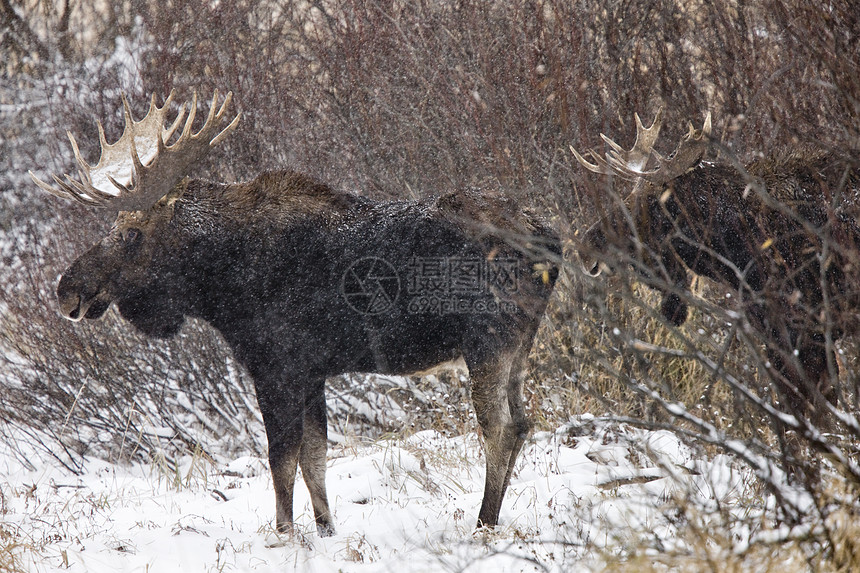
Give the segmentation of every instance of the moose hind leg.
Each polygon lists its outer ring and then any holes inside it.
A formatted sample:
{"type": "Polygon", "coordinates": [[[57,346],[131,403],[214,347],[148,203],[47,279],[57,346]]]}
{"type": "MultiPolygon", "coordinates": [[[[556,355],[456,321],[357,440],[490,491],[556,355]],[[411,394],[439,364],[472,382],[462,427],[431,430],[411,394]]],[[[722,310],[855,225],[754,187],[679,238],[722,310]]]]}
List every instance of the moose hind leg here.
{"type": "Polygon", "coordinates": [[[486,474],[484,494],[477,524],[478,527],[493,527],[497,525],[502,502],[510,475],[511,460],[516,454],[520,446],[518,436],[521,430],[512,419],[508,397],[508,386],[512,360],[512,353],[506,353],[485,364],[470,366],[472,399],[477,419],[483,434],[486,459],[486,474]]]}
{"type": "Polygon", "coordinates": [[[310,494],[318,533],[322,537],[331,536],[335,532],[327,498],[325,481],[327,442],[327,418],[325,404],[324,388],[321,383],[318,389],[307,396],[306,401],[304,419],[304,430],[299,459],[303,477],[310,494]]]}
{"type": "MultiPolygon", "coordinates": [[[[791,337],[792,344],[789,350],[780,352],[777,348],[767,353],[780,375],[777,379],[777,388],[781,396],[785,401],[790,413],[806,418],[824,431],[831,431],[827,402],[836,406],[838,399],[837,387],[832,383],[828,366],[828,351],[822,336],[816,333],[809,336],[808,340],[796,340],[797,336],[791,337]]],[[[830,349],[830,357],[835,361],[835,353],[830,349]]]]}
{"type": "Polygon", "coordinates": [[[834,431],[833,422],[829,412],[828,403],[834,406],[838,405],[838,386],[831,381],[830,371],[828,367],[828,357],[832,360],[835,366],[835,353],[832,348],[828,350],[823,336],[817,333],[810,336],[811,340],[798,349],[798,358],[802,374],[801,391],[805,400],[809,404],[810,414],[810,421],[823,431],[834,431]]]}
{"type": "MultiPolygon", "coordinates": [[[[775,378],[777,390],[789,413],[800,419],[804,418],[821,432],[831,432],[835,430],[835,421],[829,412],[828,403],[836,406],[838,399],[838,389],[832,382],[827,362],[828,358],[828,350],[823,341],[819,344],[814,340],[805,344],[799,344],[799,348],[789,356],[779,350],[768,350],[768,356],[777,370],[775,378]]],[[[803,430],[790,431],[781,423],[778,427],[778,436],[786,459],[793,460],[785,466],[789,476],[804,483],[818,483],[821,477],[817,464],[803,462],[809,444],[802,438],[803,430]]],[[[835,354],[831,354],[834,361],[835,354]]]]}
{"type": "Polygon", "coordinates": [[[507,397],[509,409],[515,434],[515,440],[511,451],[504,483],[504,491],[509,486],[512,473],[520,452],[532,429],[533,424],[526,415],[522,392],[526,373],[527,360],[531,347],[530,341],[520,348],[513,361],[510,371],[507,387],[507,397]]]}

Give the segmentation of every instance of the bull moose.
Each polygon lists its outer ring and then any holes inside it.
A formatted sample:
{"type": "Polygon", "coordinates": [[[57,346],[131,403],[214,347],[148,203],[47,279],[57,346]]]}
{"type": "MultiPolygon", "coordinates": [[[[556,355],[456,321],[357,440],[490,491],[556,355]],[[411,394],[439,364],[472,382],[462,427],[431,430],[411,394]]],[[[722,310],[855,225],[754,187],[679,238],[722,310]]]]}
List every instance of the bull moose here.
{"type": "Polygon", "coordinates": [[[664,157],[654,150],[662,122],[662,108],[648,129],[635,115],[637,134],[633,147],[628,151],[604,135],[608,149],[604,156],[590,149],[584,156],[572,149],[576,160],[590,171],[634,182],[633,190],[621,201],[608,202],[599,221],[581,235],[581,261],[592,275],[601,272],[595,256],[614,248],[652,285],[662,291],[661,313],[671,324],[682,325],[688,314],[689,270],[733,289],[752,330],[765,340],[777,388],[790,413],[824,424],[828,401],[835,405],[838,389],[831,382],[836,363],[832,341],[852,329],[860,303],[857,290],[859,229],[850,208],[860,189],[860,169],[822,150],[796,149],[741,165],[727,161],[703,162],[704,153],[714,145],[710,138],[711,124],[709,113],[701,130],[690,126],[672,155],[664,157]]]}
{"type": "Polygon", "coordinates": [[[121,139],[109,145],[99,123],[101,154],[95,167],[84,161],[74,137],[69,135],[79,168],[79,178],[53,176],[55,187],[31,176],[41,188],[60,197],[119,212],[111,232],[65,270],[56,289],[61,314],[70,320],[99,319],[114,302],[122,316],[144,334],[164,338],[177,334],[186,316],[201,318],[218,330],[253,379],[268,439],[268,453],[276,500],[277,531],[292,533],[293,488],[298,465],[309,490],[319,535],[331,535],[334,529],[325,486],[327,427],[324,379],[346,372],[407,374],[462,357],[470,373],[472,398],[486,453],[486,482],[477,526],[495,526],[514,464],[530,428],[522,399],[526,360],[557,275],[560,240],[544,222],[506,197],[479,191],[451,192],[429,200],[381,202],[333,189],[295,171],[267,172],[248,182],[229,184],[186,178],[187,171],[238,126],[240,113],[227,123],[230,92],[221,105],[216,91],[206,120],[196,133],[192,127],[197,107],[196,93],[186,120],[184,103],[174,121],[166,127],[173,92],[159,109],[154,94],[146,117],[136,122],[123,95],[125,126],[121,139]]]}

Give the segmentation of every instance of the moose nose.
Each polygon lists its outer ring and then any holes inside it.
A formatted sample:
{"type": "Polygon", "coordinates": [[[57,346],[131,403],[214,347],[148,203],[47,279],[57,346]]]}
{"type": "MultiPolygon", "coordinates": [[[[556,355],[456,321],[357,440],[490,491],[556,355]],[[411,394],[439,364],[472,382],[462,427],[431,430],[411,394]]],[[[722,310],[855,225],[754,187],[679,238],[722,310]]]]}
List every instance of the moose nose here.
{"type": "Polygon", "coordinates": [[[71,295],[63,296],[58,293],[58,297],[60,312],[67,319],[77,322],[83,319],[84,313],[81,308],[81,297],[75,294],[71,295]]]}
{"type": "Polygon", "coordinates": [[[582,253],[580,253],[579,256],[581,266],[584,272],[592,277],[596,277],[600,275],[603,269],[603,267],[598,259],[582,253]]]}
{"type": "Polygon", "coordinates": [[[83,308],[84,296],[80,287],[77,283],[77,281],[71,280],[64,274],[59,280],[56,293],[60,312],[63,317],[76,322],[83,319],[87,309],[83,308]]]}

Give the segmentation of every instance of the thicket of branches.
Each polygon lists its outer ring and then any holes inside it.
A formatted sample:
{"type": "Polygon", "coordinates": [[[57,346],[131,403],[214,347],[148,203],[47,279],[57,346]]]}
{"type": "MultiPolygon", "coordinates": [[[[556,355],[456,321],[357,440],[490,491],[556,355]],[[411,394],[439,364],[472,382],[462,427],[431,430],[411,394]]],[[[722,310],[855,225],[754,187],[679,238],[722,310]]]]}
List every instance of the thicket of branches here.
{"type": "MultiPolygon", "coordinates": [[[[0,45],[7,56],[0,94],[15,108],[2,114],[2,218],[5,297],[0,342],[5,353],[3,415],[23,426],[36,419],[40,428],[80,427],[79,435],[56,437],[66,447],[84,454],[93,435],[113,435],[113,452],[128,438],[127,424],[146,434],[127,412],[149,412],[184,445],[217,432],[245,441],[249,432],[226,422],[236,420],[251,391],[247,378],[233,367],[220,339],[203,325],[191,325],[177,343],[147,343],[113,315],[96,325],[66,325],[55,316],[52,294],[56,273],[110,224],[101,215],[39,197],[21,170],[68,171],[72,164],[61,131],[72,129],[90,159],[97,153],[96,118],[105,121],[109,141],[122,129],[118,92],[125,91],[140,116],[152,91],[162,97],[174,86],[182,97],[231,89],[244,118],[239,130],[196,175],[235,181],[268,168],[293,167],[338,187],[377,197],[415,198],[488,181],[544,213],[565,238],[567,266],[532,356],[528,399],[540,425],[549,428],[578,413],[591,412],[650,427],[671,427],[706,451],[729,453],[753,469],[772,493],[780,491],[781,472],[790,467],[823,468],[825,478],[800,484],[815,502],[825,534],[809,546],[823,545],[836,565],[857,563],[857,551],[844,530],[830,529],[836,514],[856,519],[856,508],[833,500],[857,495],[855,460],[856,341],[841,341],[841,364],[834,380],[842,392],[845,419],[831,436],[795,431],[800,449],[780,445],[781,428],[762,341],[737,336],[735,311],[724,287],[699,280],[689,323],[676,329],[660,318],[654,293],[623,272],[611,280],[584,278],[574,260],[578,234],[595,220],[596,205],[626,188],[600,186],[573,160],[568,146],[595,147],[601,132],[629,145],[635,111],[646,119],[665,108],[660,152],[671,152],[690,120],[698,124],[710,110],[717,142],[709,157],[742,163],[792,147],[826,148],[842,159],[856,162],[860,145],[860,13],[849,0],[815,4],[799,0],[622,2],[549,0],[375,1],[331,0],[281,4],[245,1],[208,3],[125,1],[102,7],[1,0],[0,45]],[[847,481],[826,478],[829,467],[850,477],[847,481]],[[187,409],[183,393],[198,397],[199,405],[187,409]],[[209,422],[182,417],[205,412],[209,422]]],[[[453,430],[465,417],[461,399],[450,413],[427,392],[401,389],[376,395],[347,377],[331,386],[347,405],[369,400],[389,428],[388,408],[414,412],[416,403],[453,430]]],[[[781,497],[781,517],[793,523],[804,519],[804,510],[781,497]]],[[[136,438],[150,452],[154,442],[136,438]]]]}

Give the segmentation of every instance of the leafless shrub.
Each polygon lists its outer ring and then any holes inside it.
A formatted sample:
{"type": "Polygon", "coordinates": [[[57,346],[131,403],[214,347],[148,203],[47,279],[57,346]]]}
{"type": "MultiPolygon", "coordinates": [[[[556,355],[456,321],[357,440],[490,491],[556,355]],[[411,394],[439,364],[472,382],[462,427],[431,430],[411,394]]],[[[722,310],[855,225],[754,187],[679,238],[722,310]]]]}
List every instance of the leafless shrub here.
{"type": "MultiPolygon", "coordinates": [[[[649,117],[661,105],[666,111],[663,141],[676,142],[689,120],[698,121],[710,110],[719,139],[711,157],[741,163],[794,146],[824,148],[843,159],[855,160],[860,146],[860,12],[847,0],[818,4],[798,0],[621,2],[542,0],[495,1],[481,0],[400,2],[327,0],[285,4],[246,2],[119,2],[113,35],[137,46],[131,75],[108,63],[115,47],[79,34],[63,46],[45,31],[62,29],[62,13],[40,20],[34,3],[11,3],[34,35],[2,36],[3,46],[15,44],[17,80],[50,93],[51,124],[92,138],[94,117],[115,119],[105,127],[114,139],[121,124],[112,90],[123,88],[140,107],[151,92],[232,89],[246,119],[217,161],[196,174],[235,180],[268,168],[290,166],[342,187],[378,197],[408,198],[489,182],[525,200],[554,221],[566,240],[566,259],[572,261],[578,233],[595,221],[600,205],[625,189],[594,184],[573,162],[568,146],[588,147],[596,133],[631,134],[633,111],[649,117]],[[63,74],[41,60],[36,39],[48,50],[66,51],[63,74]]],[[[821,478],[800,485],[811,495],[821,529],[798,544],[804,554],[824,546],[834,570],[858,564],[848,530],[826,526],[857,510],[837,500],[856,497],[856,429],[848,415],[835,434],[817,434],[809,427],[791,429],[798,448],[780,442],[779,398],[773,393],[764,341],[742,331],[725,287],[703,280],[687,300],[693,315],[683,327],[671,327],[659,315],[655,294],[635,275],[622,270],[610,281],[592,279],[568,265],[533,352],[529,404],[541,427],[555,427],[573,414],[591,410],[645,426],[670,428],[712,452],[729,452],[752,467],[775,495],[782,491],[780,472],[793,463],[822,469],[821,478]],[[852,478],[838,488],[841,469],[852,478]]],[[[103,431],[113,434],[109,451],[156,447],[158,436],[146,433],[147,418],[171,429],[172,440],[207,443],[190,429],[189,413],[204,411],[216,430],[246,441],[256,431],[227,423],[251,401],[247,379],[232,367],[216,336],[203,325],[190,325],[179,342],[154,344],[138,337],[114,317],[99,325],[67,325],[56,319],[52,302],[53,277],[106,223],[70,208],[63,216],[76,226],[28,233],[25,216],[0,219],[3,232],[19,241],[2,252],[20,276],[5,273],[2,342],[5,353],[3,414],[20,426],[54,432],[69,448],[84,452],[103,431]],[[201,407],[161,410],[185,391],[201,407]]],[[[380,380],[388,398],[373,403],[362,423],[392,430],[415,419],[373,414],[380,408],[415,412],[409,398],[451,430],[456,428],[416,390],[380,380]]],[[[840,412],[850,415],[858,405],[856,338],[839,342],[841,364],[834,375],[842,393],[840,412]]],[[[363,399],[367,384],[346,377],[331,386],[337,424],[363,399]]],[[[0,179],[18,197],[13,210],[35,215],[47,205],[21,178],[5,180],[0,179]]],[[[813,519],[783,497],[779,501],[784,520],[813,519]]],[[[51,156],[67,154],[45,133],[51,156]]],[[[454,383],[448,393],[461,403],[462,392],[454,383]]],[[[109,27],[103,15],[87,25],[109,27]]],[[[32,164],[51,160],[34,152],[32,164]]]]}

